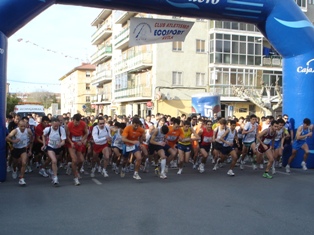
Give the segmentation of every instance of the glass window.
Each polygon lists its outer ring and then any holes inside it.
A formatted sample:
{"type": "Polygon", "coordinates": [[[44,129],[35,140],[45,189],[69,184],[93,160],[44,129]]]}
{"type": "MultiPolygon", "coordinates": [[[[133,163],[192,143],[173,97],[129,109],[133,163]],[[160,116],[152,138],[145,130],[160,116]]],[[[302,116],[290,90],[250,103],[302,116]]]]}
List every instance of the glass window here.
{"type": "Polygon", "coordinates": [[[220,40],[216,40],[216,52],[222,52],[223,50],[222,45],[222,41],[220,40]]]}
{"type": "Polygon", "coordinates": [[[182,42],[180,41],[176,41],[172,43],[172,50],[175,51],[182,51],[182,42]]]}
{"type": "Polygon", "coordinates": [[[173,73],[172,71],[172,85],[182,85],[182,79],[183,81],[182,76],[182,72],[178,72],[174,71],[173,73]]]}
{"type": "Polygon", "coordinates": [[[86,90],[90,90],[90,84],[88,82],[86,85],[86,90]]]}
{"type": "Polygon", "coordinates": [[[205,83],[205,73],[196,73],[196,86],[203,86],[207,85],[205,83]]]}
{"type": "Polygon", "coordinates": [[[196,52],[205,52],[205,40],[203,40],[197,39],[196,42],[196,52]]]}
{"type": "Polygon", "coordinates": [[[86,96],[86,102],[90,102],[90,96],[86,96]]]}

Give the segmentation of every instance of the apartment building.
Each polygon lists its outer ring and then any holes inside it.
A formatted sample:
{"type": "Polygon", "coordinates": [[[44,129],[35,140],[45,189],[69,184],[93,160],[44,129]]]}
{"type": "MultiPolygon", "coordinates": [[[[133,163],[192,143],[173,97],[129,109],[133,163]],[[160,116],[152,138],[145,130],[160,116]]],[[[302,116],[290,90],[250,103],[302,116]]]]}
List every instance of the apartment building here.
{"type": "Polygon", "coordinates": [[[91,99],[96,93],[96,88],[90,84],[94,77],[95,66],[89,63],[82,63],[80,66],[76,67],[67,73],[59,79],[61,82],[61,113],[65,113],[70,112],[72,115],[76,113],[81,113],[82,115],[89,114],[85,112],[89,110],[85,109],[91,104],[91,99]]]}
{"type": "MultiPolygon", "coordinates": [[[[95,45],[96,51],[92,56],[92,62],[96,67],[96,74],[90,83],[96,87],[96,95],[92,98],[92,102],[97,108],[97,112],[102,112],[110,115],[117,114],[133,115],[138,114],[142,116],[153,113],[163,113],[175,116],[191,112],[191,97],[199,93],[209,92],[211,94],[221,96],[221,115],[225,117],[234,115],[239,117],[254,113],[260,116],[264,114],[258,106],[234,95],[232,86],[243,86],[247,89],[260,90],[262,82],[271,88],[271,96],[273,104],[278,101],[275,90],[275,82],[282,86],[282,58],[263,36],[254,25],[236,22],[183,18],[178,18],[185,21],[193,21],[194,25],[186,38],[185,42],[177,42],[128,47],[130,17],[141,17],[171,19],[179,19],[176,17],[155,15],[104,9],[95,19],[91,26],[96,27],[96,31],[92,36],[92,44],[95,45]]],[[[310,16],[313,0],[296,0],[303,11],[310,16]]],[[[266,91],[263,95],[266,99],[266,91]]],[[[277,112],[281,112],[280,108],[277,112]]]]}

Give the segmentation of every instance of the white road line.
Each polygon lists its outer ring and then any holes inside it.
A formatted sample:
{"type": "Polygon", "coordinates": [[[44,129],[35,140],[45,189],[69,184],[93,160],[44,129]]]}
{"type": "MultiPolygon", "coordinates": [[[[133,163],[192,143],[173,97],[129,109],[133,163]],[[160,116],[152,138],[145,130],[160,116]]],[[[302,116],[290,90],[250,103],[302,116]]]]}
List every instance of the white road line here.
{"type": "Polygon", "coordinates": [[[102,183],[98,180],[93,178],[92,181],[95,181],[93,182],[99,185],[102,185],[102,183]]]}

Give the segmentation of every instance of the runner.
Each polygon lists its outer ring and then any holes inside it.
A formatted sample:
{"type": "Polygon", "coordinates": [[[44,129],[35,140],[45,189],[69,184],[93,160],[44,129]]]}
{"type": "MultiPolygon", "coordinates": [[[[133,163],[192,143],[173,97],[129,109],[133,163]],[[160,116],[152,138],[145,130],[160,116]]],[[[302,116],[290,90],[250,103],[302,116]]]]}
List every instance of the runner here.
{"type": "Polygon", "coordinates": [[[51,122],[51,126],[44,129],[42,138],[43,142],[42,151],[46,151],[48,155],[48,156],[51,160],[53,174],[52,178],[52,182],[55,186],[59,184],[57,173],[58,169],[57,164],[57,157],[60,157],[60,154],[62,150],[62,147],[65,143],[66,137],[66,133],[63,127],[61,127],[60,122],[58,118],[52,118],[51,122]]]}
{"type": "Polygon", "coordinates": [[[179,165],[179,169],[177,173],[178,175],[182,174],[184,162],[187,163],[189,162],[191,151],[192,146],[191,145],[191,141],[195,140],[199,140],[200,138],[195,132],[193,128],[192,129],[191,124],[189,121],[185,121],[184,120],[182,129],[183,131],[183,136],[180,136],[181,138],[178,143],[177,148],[178,146],[179,160],[180,160],[179,165]],[[193,133],[194,137],[192,139],[192,135],[193,133]]]}
{"type": "MultiPolygon", "coordinates": [[[[123,154],[125,158],[129,158],[129,155],[132,154],[136,159],[135,169],[134,173],[133,178],[137,180],[140,180],[141,178],[138,173],[141,165],[142,157],[140,149],[140,144],[145,138],[145,131],[146,130],[139,126],[143,125],[142,124],[139,118],[135,117],[132,120],[132,124],[126,127],[123,132],[122,135],[122,140],[125,144],[125,149],[123,154]]],[[[122,170],[122,174],[124,178],[125,167],[125,164],[124,163],[122,170]]]]}
{"type": "Polygon", "coordinates": [[[26,129],[26,125],[24,121],[20,120],[18,123],[18,127],[17,128],[12,130],[6,138],[6,141],[13,143],[13,151],[12,149],[11,154],[13,161],[13,171],[12,175],[13,179],[17,179],[17,166],[20,161],[21,163],[21,168],[19,178],[19,184],[23,186],[27,184],[26,183],[24,177],[28,156],[30,156],[32,153],[33,135],[30,129],[26,129]],[[29,142],[30,140],[29,145],[28,144],[28,140],[29,142]]]}
{"type": "Polygon", "coordinates": [[[243,136],[243,144],[242,149],[243,147],[241,160],[240,164],[242,165],[241,168],[242,169],[243,169],[244,161],[249,149],[250,148],[253,153],[253,161],[252,166],[254,171],[255,170],[257,169],[256,165],[256,161],[254,157],[255,154],[256,156],[256,137],[258,130],[258,125],[256,122],[257,118],[256,115],[252,114],[250,117],[249,122],[248,122],[245,124],[242,132],[243,136]]]}
{"type": "Polygon", "coordinates": [[[105,177],[109,177],[107,170],[106,171],[109,161],[110,153],[109,149],[108,142],[111,141],[111,136],[110,129],[106,126],[105,125],[105,121],[103,117],[99,117],[98,120],[98,125],[94,126],[94,127],[92,131],[92,135],[94,143],[93,146],[93,153],[92,164],[91,177],[95,177],[95,170],[96,172],[95,163],[97,162],[99,166],[100,164],[99,154],[102,153],[103,157],[103,166],[102,175],[105,177]]]}
{"type": "Polygon", "coordinates": [[[273,177],[274,176],[269,175],[269,170],[271,169],[274,159],[274,151],[273,153],[275,138],[277,134],[276,132],[278,128],[278,122],[274,119],[270,124],[270,126],[257,135],[258,144],[257,149],[257,162],[260,163],[263,161],[263,157],[265,154],[268,159],[268,162],[265,171],[263,175],[264,178],[272,179],[273,177]]]}
{"type": "Polygon", "coordinates": [[[312,137],[311,121],[307,118],[306,117],[303,121],[303,125],[299,126],[297,130],[295,139],[292,146],[292,154],[289,158],[288,160],[288,164],[286,166],[286,172],[289,173],[290,173],[290,165],[299,150],[302,149],[304,150],[303,160],[301,163],[303,170],[307,170],[306,162],[308,157],[309,152],[309,148],[307,143],[306,140],[308,137],[312,137]]]}
{"type": "Polygon", "coordinates": [[[72,170],[74,177],[74,185],[78,186],[79,184],[80,186],[79,178],[80,176],[78,171],[82,166],[84,160],[84,156],[83,153],[85,153],[86,148],[86,144],[88,133],[88,131],[87,126],[85,122],[81,120],[81,115],[76,113],[73,117],[73,121],[69,122],[67,127],[66,129],[67,135],[67,139],[69,144],[68,148],[69,152],[72,162],[72,170]]]}
{"type": "Polygon", "coordinates": [[[230,128],[228,128],[220,138],[220,139],[223,143],[223,147],[221,149],[221,153],[222,153],[221,157],[222,161],[224,161],[226,157],[230,156],[232,157],[232,161],[230,167],[230,168],[227,173],[229,176],[233,176],[235,175],[233,171],[237,161],[237,154],[236,149],[239,145],[238,139],[237,136],[236,125],[236,121],[232,120],[230,120],[229,123],[230,128]]]}
{"type": "Polygon", "coordinates": [[[201,163],[198,168],[199,172],[202,173],[205,171],[205,166],[211,147],[212,141],[213,143],[213,138],[214,132],[212,128],[212,122],[213,121],[209,120],[206,122],[206,126],[201,129],[198,134],[201,138],[200,147],[200,151],[202,158],[201,163]]]}

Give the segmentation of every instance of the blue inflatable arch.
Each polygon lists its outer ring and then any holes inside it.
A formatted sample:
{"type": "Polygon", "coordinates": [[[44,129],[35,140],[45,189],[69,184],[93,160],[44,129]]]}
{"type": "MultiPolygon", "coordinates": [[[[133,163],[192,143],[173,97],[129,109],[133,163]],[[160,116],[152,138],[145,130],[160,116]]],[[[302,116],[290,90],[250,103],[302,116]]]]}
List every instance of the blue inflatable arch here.
{"type": "Polygon", "coordinates": [[[5,140],[6,79],[7,55],[7,39],[36,16],[49,7],[54,4],[63,4],[101,8],[118,9],[127,11],[131,11],[209,19],[225,20],[232,21],[238,21],[255,24],[262,33],[283,57],[283,112],[288,114],[294,118],[296,124],[301,124],[304,117],[312,118],[314,115],[312,88],[314,88],[314,29],[312,24],[293,0],[0,0],[0,88],[1,92],[0,103],[1,118],[0,127],[0,181],[4,181],[6,176],[5,140]]]}

